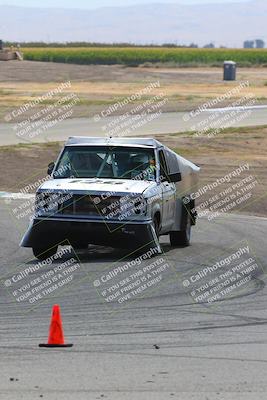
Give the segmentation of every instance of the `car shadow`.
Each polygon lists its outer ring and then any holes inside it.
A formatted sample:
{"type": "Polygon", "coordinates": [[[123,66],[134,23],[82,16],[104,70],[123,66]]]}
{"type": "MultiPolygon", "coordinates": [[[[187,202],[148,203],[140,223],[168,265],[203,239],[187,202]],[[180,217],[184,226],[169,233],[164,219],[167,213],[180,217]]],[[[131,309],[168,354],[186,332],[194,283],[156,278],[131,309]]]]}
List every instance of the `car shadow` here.
{"type": "MultiPolygon", "coordinates": [[[[131,249],[126,249],[116,248],[94,245],[89,245],[88,249],[77,250],[71,249],[69,253],[64,255],[58,259],[51,260],[51,261],[48,265],[61,263],[73,257],[77,258],[79,262],[85,264],[89,262],[94,263],[99,263],[112,262],[110,263],[118,262],[122,260],[132,260],[145,254],[147,250],[144,252],[131,249]]],[[[169,244],[165,243],[160,243],[163,255],[172,250],[172,248],[169,244]]],[[[31,259],[24,264],[27,265],[34,265],[42,261],[35,259],[31,259]]],[[[154,257],[161,256],[156,254],[154,257]]],[[[45,264],[45,260],[43,263],[45,264]]]]}
{"type": "MultiPolygon", "coordinates": [[[[146,252],[132,250],[130,249],[121,249],[94,245],[90,245],[88,250],[78,251],[72,251],[77,257],[81,263],[85,263],[92,262],[96,263],[111,262],[116,262],[122,260],[131,260],[141,256],[146,252]]],[[[165,254],[172,250],[171,246],[165,243],[161,243],[162,252],[165,254]]],[[[155,255],[156,257],[161,255],[155,255]]]]}

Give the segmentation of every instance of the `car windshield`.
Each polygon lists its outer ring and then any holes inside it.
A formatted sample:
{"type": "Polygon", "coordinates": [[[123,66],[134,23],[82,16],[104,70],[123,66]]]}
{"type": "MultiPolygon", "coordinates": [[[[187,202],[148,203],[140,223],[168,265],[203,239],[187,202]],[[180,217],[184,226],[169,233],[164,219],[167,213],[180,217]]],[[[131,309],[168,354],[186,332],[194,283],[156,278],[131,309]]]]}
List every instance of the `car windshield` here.
{"type": "Polygon", "coordinates": [[[112,146],[71,146],[65,148],[54,173],[54,178],[102,178],[125,179],[156,180],[155,153],[153,149],[112,146]]]}

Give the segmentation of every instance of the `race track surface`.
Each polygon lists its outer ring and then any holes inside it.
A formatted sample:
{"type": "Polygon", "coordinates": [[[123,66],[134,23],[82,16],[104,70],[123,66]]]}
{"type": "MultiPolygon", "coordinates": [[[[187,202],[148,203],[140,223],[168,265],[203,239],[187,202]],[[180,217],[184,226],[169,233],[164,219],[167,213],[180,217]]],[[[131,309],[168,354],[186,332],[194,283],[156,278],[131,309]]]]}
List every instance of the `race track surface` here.
{"type": "MultiPolygon", "coordinates": [[[[153,136],[164,133],[174,133],[195,130],[212,125],[213,128],[236,127],[254,126],[267,125],[267,106],[254,106],[247,109],[237,108],[230,108],[207,111],[191,117],[189,113],[184,112],[155,114],[150,115],[147,119],[140,117],[141,124],[138,127],[138,123],[130,125],[131,132],[126,134],[132,136],[149,135],[153,136]],[[219,113],[215,121],[212,120],[211,113],[219,113]],[[234,111],[234,116],[230,116],[232,111],[234,111]]],[[[126,128],[122,128],[122,122],[117,122],[119,117],[102,117],[96,116],[93,118],[76,118],[60,121],[52,121],[52,126],[39,135],[34,134],[37,129],[30,128],[30,132],[35,135],[31,138],[27,132],[23,134],[23,128],[18,128],[17,124],[7,123],[0,123],[0,146],[22,143],[57,141],[64,141],[71,136],[109,136],[110,131],[114,137],[119,136],[125,136],[125,132],[126,128]],[[114,129],[119,129],[116,134],[114,129]]],[[[26,128],[30,124],[25,124],[26,128]]]]}
{"type": "MultiPolygon", "coordinates": [[[[0,398],[4,400],[25,399],[29,400],[41,398],[52,400],[71,399],[129,399],[133,400],[198,399],[265,399],[267,387],[267,290],[265,284],[267,219],[238,215],[225,215],[210,222],[206,219],[201,219],[193,230],[192,245],[187,248],[171,249],[167,236],[161,239],[163,254],[155,257],[147,262],[163,259],[168,271],[163,273],[161,283],[122,304],[108,303],[99,291],[103,288],[94,287],[96,281],[105,273],[136,259],[135,255],[128,255],[127,251],[91,246],[88,252],[65,254],[61,260],[42,267],[42,273],[47,272],[73,257],[78,260],[79,268],[74,274],[72,282],[31,305],[25,301],[19,302],[13,292],[14,287],[5,287],[8,278],[36,264],[29,249],[21,249],[18,244],[27,225],[27,218],[16,220],[7,203],[0,199],[0,229],[1,251],[0,363],[1,367],[0,398]],[[192,286],[185,283],[193,276],[239,249],[249,247],[249,254],[257,264],[257,268],[251,273],[249,282],[219,301],[197,301],[192,294],[192,286]],[[66,342],[75,344],[72,349],[39,349],[37,344],[46,342],[52,304],[60,304],[63,318],[66,342]]],[[[143,261],[131,267],[131,274],[138,272],[145,265],[143,261]]],[[[40,275],[40,271],[32,274],[31,279],[36,278],[40,275]]],[[[201,282],[208,285],[209,276],[201,282]]]]}

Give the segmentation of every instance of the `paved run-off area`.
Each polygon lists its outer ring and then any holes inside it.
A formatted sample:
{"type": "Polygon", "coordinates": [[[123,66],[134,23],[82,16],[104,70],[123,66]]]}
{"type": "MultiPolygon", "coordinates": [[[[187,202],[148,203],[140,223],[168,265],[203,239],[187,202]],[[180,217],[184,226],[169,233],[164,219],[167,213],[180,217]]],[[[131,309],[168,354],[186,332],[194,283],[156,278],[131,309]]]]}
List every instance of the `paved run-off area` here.
{"type": "MultiPolygon", "coordinates": [[[[175,249],[170,248],[167,237],[162,238],[163,255],[155,258],[163,257],[172,269],[172,274],[162,280],[161,284],[145,294],[116,307],[103,301],[93,284],[94,280],[105,268],[126,263],[129,258],[120,261],[127,253],[104,248],[91,247],[87,253],[78,253],[80,268],[72,283],[46,297],[45,301],[37,302],[32,306],[14,301],[14,296],[3,286],[3,279],[34,264],[30,250],[19,248],[18,243],[27,225],[27,219],[15,221],[8,209],[9,205],[2,198],[0,205],[0,222],[1,259],[0,356],[1,375],[0,384],[0,398],[4,400],[46,398],[50,400],[67,399],[205,399],[264,399],[267,388],[267,322],[266,299],[267,293],[265,284],[266,256],[265,242],[267,219],[247,216],[226,215],[211,221],[202,218],[193,233],[192,247],[175,249]],[[217,260],[232,252],[234,247],[248,246],[260,269],[251,276],[251,281],[243,287],[241,291],[233,292],[231,298],[208,304],[198,304],[190,294],[190,288],[183,286],[183,279],[197,273],[217,260]],[[52,304],[61,304],[66,341],[75,345],[70,349],[39,349],[38,344],[46,341],[52,304]]],[[[136,265],[131,272],[139,270],[140,266],[136,265]]],[[[66,262],[72,254],[62,257],[66,262]]],[[[51,269],[48,264],[43,271],[51,269]]],[[[52,267],[59,265],[55,260],[52,267]]],[[[37,271],[33,276],[38,277],[37,271]]]]}

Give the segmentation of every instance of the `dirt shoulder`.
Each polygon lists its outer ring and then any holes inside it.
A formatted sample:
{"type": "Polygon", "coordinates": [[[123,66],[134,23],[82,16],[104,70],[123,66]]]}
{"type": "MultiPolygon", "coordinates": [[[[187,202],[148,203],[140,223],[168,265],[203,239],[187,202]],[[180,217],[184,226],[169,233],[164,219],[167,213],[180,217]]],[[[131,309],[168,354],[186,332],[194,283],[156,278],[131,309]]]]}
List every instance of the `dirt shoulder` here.
{"type": "MultiPolygon", "coordinates": [[[[151,91],[145,98],[135,100],[133,104],[140,104],[145,100],[161,93],[166,100],[162,112],[177,111],[186,111],[194,109],[208,100],[214,99],[239,85],[241,81],[249,81],[249,87],[243,89],[229,100],[219,103],[220,107],[227,105],[231,102],[250,94],[254,95],[258,104],[267,103],[266,76],[265,68],[239,68],[236,82],[223,82],[222,68],[155,68],[112,66],[77,65],[26,61],[11,61],[9,62],[0,62],[1,71],[0,78],[0,122],[5,120],[5,116],[15,110],[29,102],[34,100],[57,87],[60,83],[70,81],[72,86],[50,100],[54,103],[64,96],[74,93],[78,96],[79,100],[73,109],[72,117],[87,117],[100,113],[103,109],[112,104],[134,94],[147,86],[152,82],[159,82],[160,86],[151,91]]],[[[16,123],[31,116],[31,111],[17,118],[16,123]]],[[[44,104],[35,106],[35,112],[42,109],[44,104]]],[[[124,108],[126,113],[132,106],[132,102],[130,106],[124,108]]]]}
{"type": "MultiPolygon", "coordinates": [[[[179,154],[192,161],[201,167],[200,182],[200,188],[208,184],[213,185],[218,178],[222,178],[236,170],[239,166],[248,165],[249,169],[246,173],[254,177],[257,183],[253,189],[253,196],[241,206],[233,211],[262,216],[267,216],[267,204],[266,200],[267,192],[267,127],[258,127],[254,128],[247,128],[229,129],[224,131],[216,137],[211,139],[206,137],[194,137],[189,133],[157,136],[159,140],[173,149],[179,154]]],[[[6,147],[0,147],[0,154],[2,171],[6,171],[0,177],[0,191],[18,192],[28,186],[28,191],[34,193],[36,187],[46,176],[48,162],[56,160],[63,143],[46,143],[44,144],[29,144],[6,147]]],[[[226,190],[230,185],[240,182],[242,175],[232,178],[231,182],[223,183],[204,194],[201,198],[201,202],[208,201],[217,194],[226,190]]]]}

